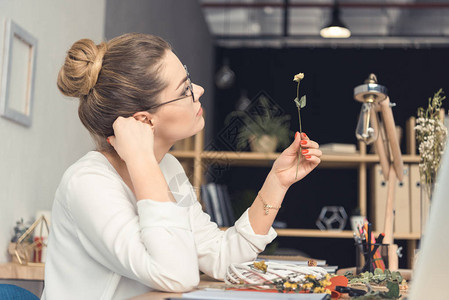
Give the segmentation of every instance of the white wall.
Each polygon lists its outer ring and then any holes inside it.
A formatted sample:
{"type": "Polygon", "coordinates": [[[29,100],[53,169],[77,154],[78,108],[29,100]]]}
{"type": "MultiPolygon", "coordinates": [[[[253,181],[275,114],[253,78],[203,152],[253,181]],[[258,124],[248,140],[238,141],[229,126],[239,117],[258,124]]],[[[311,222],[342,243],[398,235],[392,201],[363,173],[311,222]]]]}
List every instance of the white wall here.
{"type": "Polygon", "coordinates": [[[213,139],[214,107],[213,95],[214,61],[214,40],[210,33],[200,5],[199,0],[125,0],[106,0],[105,36],[109,39],[128,32],[136,32],[147,33],[160,36],[166,40],[173,46],[175,53],[183,63],[187,65],[193,82],[202,86],[206,90],[201,98],[201,102],[205,110],[205,146],[213,139]]]}
{"type": "Polygon", "coordinates": [[[63,98],[56,86],[57,73],[63,62],[66,52],[75,41],[86,36],[99,43],[104,37],[105,0],[57,0],[0,0],[0,54],[3,54],[3,45],[4,19],[10,18],[37,38],[38,43],[35,86],[34,93],[34,110],[32,114],[32,126],[27,128],[0,117],[0,263],[8,261],[7,246],[12,235],[15,221],[23,217],[26,221],[34,218],[36,211],[43,209],[50,210],[56,188],[65,169],[87,151],[93,148],[93,143],[78,118],[77,111],[78,100],[63,98]]]}

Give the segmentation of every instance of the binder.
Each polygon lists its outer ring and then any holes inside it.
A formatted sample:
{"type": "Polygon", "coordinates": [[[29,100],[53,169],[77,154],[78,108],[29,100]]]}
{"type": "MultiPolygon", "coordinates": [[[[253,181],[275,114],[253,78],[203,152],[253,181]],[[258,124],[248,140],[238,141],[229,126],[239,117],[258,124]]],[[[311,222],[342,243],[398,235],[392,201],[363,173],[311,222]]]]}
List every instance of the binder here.
{"type": "Polygon", "coordinates": [[[421,233],[421,195],[420,180],[419,165],[415,164],[410,164],[410,194],[411,212],[410,217],[411,215],[411,233],[421,233]]]}
{"type": "Polygon", "coordinates": [[[384,231],[386,208],[386,203],[388,191],[387,183],[384,179],[382,171],[380,164],[375,164],[372,170],[372,185],[371,218],[374,230],[380,232],[384,231]]]}
{"type": "MultiPolygon", "coordinates": [[[[395,211],[394,226],[394,233],[407,233],[411,232],[410,209],[410,185],[409,166],[404,165],[404,169],[405,173],[403,182],[397,182],[395,190],[394,207],[395,211]]],[[[384,231],[386,208],[386,204],[388,192],[388,183],[384,180],[380,164],[376,164],[373,169],[372,178],[372,206],[371,208],[372,214],[371,218],[374,226],[375,231],[383,232],[384,231]]],[[[390,176],[395,176],[395,174],[390,174],[390,176]]]]}
{"type": "Polygon", "coordinates": [[[212,206],[212,210],[215,218],[215,220],[218,226],[224,226],[223,216],[222,213],[219,201],[218,196],[216,185],[215,183],[210,183],[206,185],[207,190],[209,194],[212,206]]]}
{"type": "MultiPolygon", "coordinates": [[[[402,182],[397,182],[395,193],[395,201],[394,206],[395,210],[394,225],[394,233],[411,233],[411,225],[410,214],[411,210],[410,195],[410,175],[409,165],[404,165],[404,176],[402,182]]],[[[395,174],[390,174],[391,176],[395,174]]]]}

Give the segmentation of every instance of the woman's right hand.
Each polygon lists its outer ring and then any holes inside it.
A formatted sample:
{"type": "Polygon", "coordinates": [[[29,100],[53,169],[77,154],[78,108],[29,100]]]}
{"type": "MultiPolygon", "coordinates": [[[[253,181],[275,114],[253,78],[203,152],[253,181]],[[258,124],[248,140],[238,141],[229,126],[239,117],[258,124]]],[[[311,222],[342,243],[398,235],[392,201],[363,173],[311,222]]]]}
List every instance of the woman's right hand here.
{"type": "Polygon", "coordinates": [[[148,124],[137,120],[133,117],[123,118],[125,117],[118,117],[113,124],[114,136],[108,137],[108,141],[114,148],[123,161],[127,162],[131,159],[137,159],[141,157],[150,157],[154,158],[154,139],[153,128],[148,124]]]}

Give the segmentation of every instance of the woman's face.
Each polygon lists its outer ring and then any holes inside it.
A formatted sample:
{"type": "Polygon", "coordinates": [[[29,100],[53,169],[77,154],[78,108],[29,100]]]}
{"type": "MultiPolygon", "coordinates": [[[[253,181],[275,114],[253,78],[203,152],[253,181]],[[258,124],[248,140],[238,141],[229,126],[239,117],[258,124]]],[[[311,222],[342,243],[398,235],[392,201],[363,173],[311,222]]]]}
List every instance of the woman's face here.
{"type": "Polygon", "coordinates": [[[204,128],[204,121],[200,99],[204,92],[204,89],[198,85],[192,83],[195,103],[188,88],[189,84],[185,68],[176,55],[172,51],[168,51],[162,62],[163,66],[161,76],[168,84],[167,88],[163,90],[160,96],[160,103],[162,103],[188,95],[188,96],[176,101],[163,105],[153,114],[155,118],[155,138],[164,140],[169,143],[173,143],[177,141],[194,135],[204,128]]]}

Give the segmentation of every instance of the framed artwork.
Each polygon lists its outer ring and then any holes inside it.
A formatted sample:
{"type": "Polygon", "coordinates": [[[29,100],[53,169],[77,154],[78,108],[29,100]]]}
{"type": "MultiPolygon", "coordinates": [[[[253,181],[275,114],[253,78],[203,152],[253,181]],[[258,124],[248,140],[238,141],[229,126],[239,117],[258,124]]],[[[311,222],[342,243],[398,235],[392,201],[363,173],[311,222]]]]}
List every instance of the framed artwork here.
{"type": "Polygon", "coordinates": [[[33,102],[33,90],[34,86],[37,44],[37,39],[25,30],[11,20],[6,20],[6,23],[2,61],[0,95],[0,115],[3,117],[25,126],[31,127],[33,102]]]}

